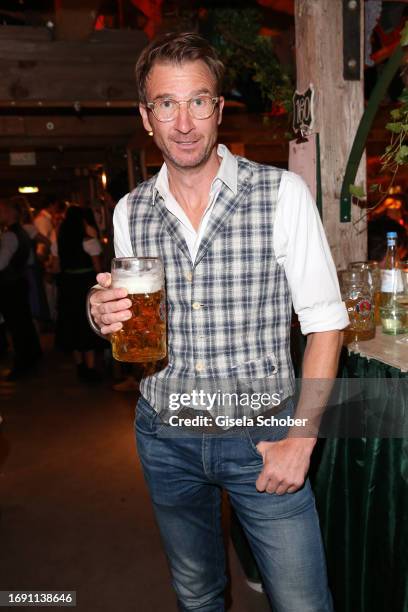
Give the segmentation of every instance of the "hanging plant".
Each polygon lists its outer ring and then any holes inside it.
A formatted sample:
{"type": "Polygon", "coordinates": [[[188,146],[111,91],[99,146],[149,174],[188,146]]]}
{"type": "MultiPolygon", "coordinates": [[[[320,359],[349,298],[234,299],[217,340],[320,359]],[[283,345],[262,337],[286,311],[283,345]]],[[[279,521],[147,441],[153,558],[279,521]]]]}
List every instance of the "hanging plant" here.
{"type": "Polygon", "coordinates": [[[270,110],[272,103],[282,105],[286,111],[291,110],[294,89],[293,70],[292,66],[283,66],[276,55],[271,37],[259,34],[261,23],[261,13],[256,9],[216,9],[209,11],[209,19],[212,25],[212,42],[217,49],[226,67],[225,84],[226,90],[242,97],[244,102],[251,102],[251,98],[257,98],[264,110],[270,110]]]}
{"type": "MultiPolygon", "coordinates": [[[[381,205],[388,195],[397,175],[398,171],[402,165],[408,164],[408,87],[404,87],[401,95],[398,99],[400,106],[390,111],[390,121],[385,126],[391,135],[390,142],[380,159],[382,163],[380,173],[391,173],[391,179],[385,188],[378,184],[372,184],[369,189],[370,192],[378,192],[380,197],[374,205],[367,207],[367,211],[372,211],[381,205]]],[[[349,185],[349,193],[362,205],[366,200],[366,193],[361,185],[349,185]]],[[[408,20],[401,32],[401,38],[400,43],[402,47],[408,47],[408,20]]],[[[407,69],[406,62],[404,59],[404,65],[401,71],[402,75],[407,69]]]]}

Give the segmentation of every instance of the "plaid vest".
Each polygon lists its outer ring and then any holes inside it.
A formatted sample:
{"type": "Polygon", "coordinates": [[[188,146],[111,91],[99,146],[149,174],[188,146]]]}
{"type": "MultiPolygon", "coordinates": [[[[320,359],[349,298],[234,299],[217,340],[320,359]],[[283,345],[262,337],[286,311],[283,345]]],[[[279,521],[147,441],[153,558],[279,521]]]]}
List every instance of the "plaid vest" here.
{"type": "MultiPolygon", "coordinates": [[[[236,197],[224,183],[213,209],[194,264],[191,260],[187,245],[180,231],[178,220],[166,209],[164,201],[154,188],[156,177],[144,182],[129,194],[127,203],[130,235],[135,257],[160,257],[164,263],[167,299],[168,343],[168,364],[141,380],[141,394],[158,411],[157,385],[164,382],[209,378],[226,381],[231,380],[278,380],[283,399],[293,393],[294,378],[290,352],[291,297],[284,269],[277,262],[273,247],[273,228],[282,171],[277,168],[258,164],[238,156],[238,192],[236,197]]],[[[252,409],[248,409],[247,413],[253,415],[252,409]]]]}

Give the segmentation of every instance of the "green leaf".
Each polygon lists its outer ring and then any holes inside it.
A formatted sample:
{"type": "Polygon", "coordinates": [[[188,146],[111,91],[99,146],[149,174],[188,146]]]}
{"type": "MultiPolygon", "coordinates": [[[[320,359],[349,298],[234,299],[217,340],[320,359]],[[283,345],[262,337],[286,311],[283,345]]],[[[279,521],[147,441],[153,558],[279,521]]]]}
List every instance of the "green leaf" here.
{"type": "Polygon", "coordinates": [[[379,184],[371,184],[369,188],[370,193],[371,192],[374,192],[378,190],[379,186],[379,184]]]}
{"type": "Polygon", "coordinates": [[[391,114],[391,117],[396,120],[401,118],[401,112],[399,108],[395,108],[397,109],[393,109],[390,114],[391,114]]]}
{"type": "Polygon", "coordinates": [[[402,130],[402,123],[398,122],[392,122],[386,124],[386,129],[394,133],[400,133],[402,130]]]}
{"type": "Polygon", "coordinates": [[[408,161],[408,146],[404,145],[403,144],[398,151],[395,156],[395,162],[400,165],[402,164],[406,164],[408,161]]]}
{"type": "Polygon", "coordinates": [[[365,198],[366,194],[364,189],[362,185],[350,185],[349,188],[349,193],[354,196],[360,199],[365,198]]]}
{"type": "Polygon", "coordinates": [[[401,46],[405,46],[408,45],[408,21],[406,21],[401,33],[401,46]]]}

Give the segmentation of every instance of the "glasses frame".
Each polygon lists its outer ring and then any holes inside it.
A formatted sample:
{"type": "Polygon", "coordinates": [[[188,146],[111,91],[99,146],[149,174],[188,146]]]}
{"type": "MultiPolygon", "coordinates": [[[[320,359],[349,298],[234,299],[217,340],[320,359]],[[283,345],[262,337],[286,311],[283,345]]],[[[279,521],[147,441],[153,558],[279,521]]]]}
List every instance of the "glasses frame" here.
{"type": "Polygon", "coordinates": [[[156,114],[154,109],[156,102],[152,101],[146,103],[146,108],[148,108],[159,122],[167,122],[174,121],[178,116],[180,112],[180,105],[184,103],[187,107],[190,117],[196,120],[205,120],[211,117],[213,114],[216,106],[219,102],[221,96],[212,96],[205,94],[202,95],[194,96],[192,98],[185,100],[176,100],[172,98],[165,98],[161,101],[171,100],[177,104],[177,110],[175,116],[169,119],[160,119],[156,114]],[[194,117],[191,111],[191,101],[200,97],[206,97],[210,98],[213,105],[213,107],[210,113],[207,117],[200,118],[194,117]]]}

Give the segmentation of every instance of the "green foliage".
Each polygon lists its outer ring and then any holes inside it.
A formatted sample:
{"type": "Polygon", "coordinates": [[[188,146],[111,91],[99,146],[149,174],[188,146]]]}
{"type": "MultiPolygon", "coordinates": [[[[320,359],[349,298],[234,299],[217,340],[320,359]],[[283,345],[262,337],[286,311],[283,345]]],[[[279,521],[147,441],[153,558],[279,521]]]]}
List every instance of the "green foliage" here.
{"type": "Polygon", "coordinates": [[[401,33],[401,46],[405,46],[408,45],[408,21],[406,21],[403,29],[401,33]]]}
{"type": "Polygon", "coordinates": [[[211,20],[214,26],[215,34],[213,42],[226,66],[226,75],[225,84],[227,89],[245,89],[242,84],[249,80],[258,84],[260,93],[266,107],[270,108],[270,102],[280,103],[289,111],[292,106],[292,98],[294,90],[294,83],[291,68],[282,66],[274,51],[271,38],[259,35],[261,13],[256,9],[250,8],[246,9],[216,9],[211,12],[211,20]]]}
{"type": "MultiPolygon", "coordinates": [[[[386,124],[386,128],[391,132],[391,139],[390,144],[386,147],[385,152],[382,157],[382,171],[388,171],[396,175],[398,169],[401,165],[408,164],[408,147],[406,142],[408,131],[408,88],[405,87],[399,99],[400,105],[399,107],[391,111],[390,116],[393,121],[386,124]]],[[[407,20],[401,33],[401,46],[408,46],[408,22],[407,20]]]]}
{"type": "Polygon", "coordinates": [[[349,185],[349,193],[359,199],[361,199],[365,198],[365,191],[362,185],[349,185]]]}
{"type": "Polygon", "coordinates": [[[385,152],[381,158],[383,163],[382,170],[387,170],[395,174],[400,166],[408,163],[408,147],[406,142],[408,131],[408,90],[406,87],[399,98],[400,106],[392,110],[390,114],[393,121],[386,124],[386,128],[391,132],[391,143],[386,147],[385,152]]]}

